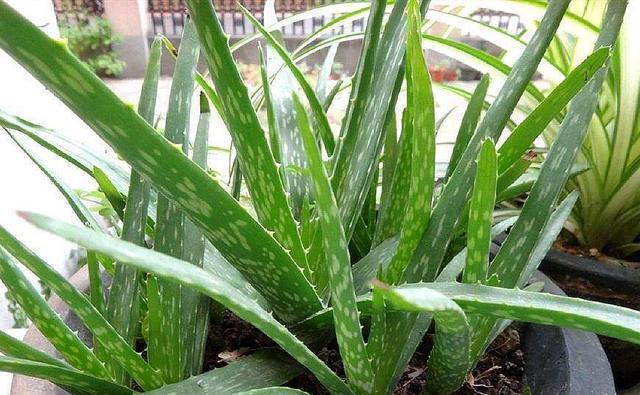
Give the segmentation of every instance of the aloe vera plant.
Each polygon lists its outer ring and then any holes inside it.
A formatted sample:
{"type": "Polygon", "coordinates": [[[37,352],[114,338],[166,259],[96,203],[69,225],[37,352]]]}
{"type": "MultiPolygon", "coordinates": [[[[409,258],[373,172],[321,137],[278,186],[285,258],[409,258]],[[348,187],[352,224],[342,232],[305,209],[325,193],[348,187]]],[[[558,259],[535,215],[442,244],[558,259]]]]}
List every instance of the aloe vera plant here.
{"type": "MultiPolygon", "coordinates": [[[[230,47],[210,0],[186,0],[189,16],[178,51],[163,137],[153,126],[162,39],[154,41],[137,112],[122,102],[59,42],[53,41],[0,0],[0,46],[53,92],[120,156],[130,169],[56,133],[10,114],[0,113],[0,125],[27,152],[36,143],[95,178],[119,216],[118,237],[104,231],[79,197],[35,155],[30,155],[67,200],[84,226],[71,225],[40,214],[20,213],[35,226],[83,246],[95,256],[88,298],[10,233],[0,226],[0,276],[42,334],[61,352],[58,359],[0,333],[1,370],[47,379],[73,393],[294,394],[304,392],[284,385],[306,368],[332,394],[390,394],[432,320],[435,325],[434,345],[428,360],[426,393],[447,394],[459,388],[489,343],[512,320],[577,328],[640,343],[640,313],[620,307],[545,294],[526,284],[577,201],[575,193],[556,203],[584,137],[583,127],[591,117],[627,3],[611,0],[594,52],[568,72],[565,81],[545,97],[530,83],[565,14],[569,0],[552,1],[521,58],[510,68],[500,67],[507,81],[483,114],[490,79],[486,76],[471,95],[445,179],[435,180],[436,97],[422,48],[439,40],[421,33],[429,1],[405,0],[344,5],[348,12],[330,26],[369,13],[359,64],[351,80],[332,87],[323,79],[314,90],[295,62],[319,48],[331,47],[326,65],[330,65],[341,36],[324,38],[317,32],[290,54],[282,45],[276,29],[301,17],[275,21],[272,2],[266,2],[266,26],[244,11],[268,45],[261,64],[262,86],[251,93],[240,77],[231,52],[255,37],[250,37],[230,47]],[[269,337],[280,349],[260,350],[227,366],[203,372],[208,324],[220,318],[210,312],[225,308],[269,337]],[[224,185],[207,173],[207,139],[212,111],[217,111],[232,138],[237,156],[234,186],[224,185]],[[73,310],[94,338],[91,350],[56,316],[22,274],[18,263],[34,273],[73,310]],[[552,122],[561,122],[559,133],[541,168],[533,174],[524,158],[532,141],[552,122]],[[532,191],[520,216],[494,224],[493,207],[515,189],[532,191]],[[496,144],[524,96],[539,98],[540,104],[516,126],[502,145],[496,144]],[[335,336],[346,377],[334,372],[314,352],[335,336]],[[327,116],[336,93],[351,95],[340,132],[331,130],[327,116]],[[489,256],[490,238],[514,226],[495,259],[489,256]],[[189,126],[188,115],[196,91],[201,89],[198,124],[189,126]],[[250,195],[251,211],[236,200],[241,181],[250,195]],[[210,79],[194,69],[201,51],[207,62],[210,79]],[[394,112],[405,85],[407,98],[402,117],[394,112]],[[102,304],[101,275],[110,279],[108,299],[102,304]],[[266,126],[256,114],[266,109],[266,126]]],[[[301,13],[310,17],[331,7],[301,13]]]]}

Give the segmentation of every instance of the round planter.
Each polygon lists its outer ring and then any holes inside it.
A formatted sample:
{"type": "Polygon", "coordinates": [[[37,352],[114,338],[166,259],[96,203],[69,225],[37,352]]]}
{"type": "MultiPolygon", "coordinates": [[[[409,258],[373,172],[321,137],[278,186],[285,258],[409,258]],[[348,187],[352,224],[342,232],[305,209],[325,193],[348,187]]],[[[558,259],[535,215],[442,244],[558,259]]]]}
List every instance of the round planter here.
{"type": "MultiPolygon", "coordinates": [[[[540,269],[556,281],[569,295],[602,302],[616,304],[640,310],[640,269],[632,269],[613,263],[588,257],[579,256],[560,251],[550,250],[541,264],[540,269]]],[[[602,344],[611,364],[617,388],[621,390],[639,383],[640,377],[640,346],[610,338],[601,337],[602,344]]]]}
{"type": "MultiPolygon", "coordinates": [[[[525,330],[523,345],[526,363],[525,382],[531,387],[533,395],[573,395],[596,394],[600,395],[615,394],[609,365],[596,336],[585,332],[538,325],[528,325],[525,330]]],[[[11,395],[64,395],[65,391],[46,381],[15,374],[11,389],[11,395]]],[[[49,303],[53,308],[71,328],[78,331],[79,335],[87,344],[91,344],[91,336],[78,319],[57,296],[52,296],[49,303]]],[[[57,355],[55,350],[36,328],[30,327],[23,340],[35,348],[57,355]]],[[[86,292],[89,286],[88,271],[83,267],[70,280],[74,286],[86,292]]],[[[545,291],[558,294],[562,292],[540,273],[538,278],[545,280],[545,291]]]]}

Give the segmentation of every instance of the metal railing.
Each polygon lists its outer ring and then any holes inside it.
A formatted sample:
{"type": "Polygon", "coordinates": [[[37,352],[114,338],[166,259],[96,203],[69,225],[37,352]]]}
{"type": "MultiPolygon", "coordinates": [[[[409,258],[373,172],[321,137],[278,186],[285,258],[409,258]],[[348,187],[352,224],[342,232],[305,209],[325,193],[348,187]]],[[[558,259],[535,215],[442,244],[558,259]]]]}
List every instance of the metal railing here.
{"type": "MultiPolygon", "coordinates": [[[[177,36],[181,34],[186,16],[186,8],[183,0],[148,0],[148,10],[151,20],[152,34],[163,34],[169,36],[177,36]]],[[[256,32],[253,27],[240,11],[236,0],[213,0],[217,12],[224,30],[228,34],[233,37],[239,37],[256,32]]],[[[279,20],[295,14],[318,6],[337,3],[344,3],[344,0],[282,0],[276,2],[276,14],[279,20]]],[[[297,22],[282,29],[284,35],[290,37],[302,37],[308,35],[339,15],[324,15],[297,22]]],[[[263,21],[264,0],[250,0],[241,2],[258,20],[263,21]]],[[[340,32],[356,32],[364,30],[364,19],[357,19],[342,28],[340,32]]]]}
{"type": "Polygon", "coordinates": [[[102,16],[104,12],[104,0],[52,0],[57,20],[60,25],[73,25],[85,20],[91,16],[102,16]]]}

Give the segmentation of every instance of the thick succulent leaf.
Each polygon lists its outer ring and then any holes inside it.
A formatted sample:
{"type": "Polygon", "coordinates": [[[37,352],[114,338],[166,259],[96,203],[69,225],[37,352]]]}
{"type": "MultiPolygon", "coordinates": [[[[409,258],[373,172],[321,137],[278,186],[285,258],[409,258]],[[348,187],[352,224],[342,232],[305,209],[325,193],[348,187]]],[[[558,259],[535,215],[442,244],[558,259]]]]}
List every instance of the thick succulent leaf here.
{"type": "Polygon", "coordinates": [[[93,150],[85,144],[81,144],[77,141],[51,129],[35,124],[16,116],[4,112],[0,109],[0,125],[21,133],[28,137],[40,145],[84,172],[93,178],[93,169],[98,167],[108,175],[110,180],[114,183],[120,192],[126,192],[129,181],[128,176],[124,169],[116,163],[105,158],[103,154],[93,150]]]}
{"type": "Polygon", "coordinates": [[[0,331],[0,352],[6,356],[25,359],[30,361],[39,362],[64,368],[74,369],[67,363],[29,345],[8,334],[3,331],[0,331]]]}
{"type": "Polygon", "coordinates": [[[311,129],[305,108],[294,94],[294,102],[298,119],[298,127],[300,131],[309,164],[309,172],[313,187],[325,254],[328,269],[332,303],[334,307],[334,316],[336,331],[336,336],[345,370],[350,383],[357,392],[366,393],[370,392],[373,375],[362,335],[356,301],[348,247],[336,202],[321,156],[311,129]]]}
{"type": "MultiPolygon", "coordinates": [[[[162,380],[159,376],[126,341],[116,331],[85,296],[68,282],[63,276],[23,245],[4,229],[0,226],[0,244],[34,274],[67,304],[94,336],[94,338],[108,354],[110,358],[116,359],[138,383],[145,389],[157,388],[163,384],[162,380]]],[[[78,344],[70,345],[65,343],[57,344],[51,339],[57,350],[64,354],[81,349],[78,344]]],[[[39,306],[44,315],[40,317],[41,320],[54,321],[60,318],[55,314],[47,314],[46,301],[39,302],[39,306]]],[[[104,369],[100,362],[95,362],[99,364],[98,372],[104,369]]],[[[80,368],[70,360],[66,358],[74,366],[80,368]]],[[[91,363],[86,367],[92,367],[91,363]]],[[[19,282],[15,284],[22,286],[19,282]]],[[[78,338],[73,334],[73,338],[78,338]]]]}
{"type": "Polygon", "coordinates": [[[275,38],[272,34],[268,32],[252,14],[242,6],[240,7],[245,16],[264,37],[272,48],[280,57],[282,61],[299,84],[307,99],[314,117],[314,120],[318,127],[318,131],[328,155],[331,155],[335,148],[335,144],[333,136],[326,114],[322,105],[311,86],[307,81],[304,75],[291,59],[286,50],[275,38]]]}
{"type": "MultiPolygon", "coordinates": [[[[275,134],[277,141],[276,149],[279,153],[279,161],[282,166],[285,185],[289,194],[290,203],[295,217],[298,217],[303,197],[307,194],[309,189],[304,176],[295,168],[307,168],[307,163],[303,146],[298,129],[296,116],[292,99],[292,93],[298,91],[293,74],[284,64],[279,55],[278,50],[269,44],[267,50],[266,76],[273,76],[272,80],[263,77],[263,85],[266,99],[268,89],[268,100],[264,100],[268,106],[268,110],[271,114],[274,122],[270,122],[270,133],[275,134]],[[272,126],[275,130],[271,131],[272,126]]],[[[265,2],[264,23],[269,25],[278,21],[273,0],[265,2]]]]}
{"type": "Polygon", "coordinates": [[[285,354],[276,350],[260,350],[252,354],[242,358],[222,368],[217,368],[205,373],[189,378],[178,383],[170,384],[148,393],[152,395],[177,395],[184,394],[201,395],[212,394],[229,395],[261,388],[268,386],[275,386],[285,383],[302,372],[302,367],[285,354]]]}
{"type": "Polygon", "coordinates": [[[100,395],[104,394],[123,395],[133,394],[132,390],[126,387],[71,369],[53,365],[12,357],[0,356],[0,370],[11,373],[43,379],[61,386],[67,389],[75,390],[79,394],[91,394],[100,395]]]}
{"type": "Polygon", "coordinates": [[[489,263],[489,252],[491,241],[490,232],[493,212],[495,204],[497,172],[497,157],[495,147],[491,139],[486,139],[483,144],[479,157],[474,185],[470,203],[469,218],[467,232],[467,255],[466,264],[463,275],[463,282],[467,283],[486,282],[489,263]]]}
{"type": "MultiPolygon", "coordinates": [[[[159,310],[149,310],[149,314],[154,314],[160,317],[148,322],[162,322],[159,326],[151,325],[148,332],[149,344],[147,352],[149,362],[154,368],[159,370],[167,384],[180,381],[191,373],[189,357],[193,338],[190,329],[186,327],[185,316],[182,311],[182,289],[180,284],[158,280],[156,284],[160,306],[159,310]]],[[[200,53],[197,30],[192,20],[188,19],[184,28],[174,70],[169,99],[164,132],[165,138],[186,154],[189,146],[189,131],[191,106],[195,82],[194,78],[200,53]]],[[[165,254],[182,258],[184,254],[185,215],[178,205],[161,194],[158,198],[154,242],[154,249],[165,254]]]]}
{"type": "MultiPolygon", "coordinates": [[[[475,159],[480,148],[480,142],[487,137],[497,139],[506,125],[513,110],[525,90],[558,26],[569,3],[567,0],[560,0],[550,3],[542,22],[533,37],[524,55],[516,62],[504,85],[475,132],[460,160],[461,166],[457,166],[443,190],[432,212],[431,219],[419,245],[405,273],[405,280],[414,281],[434,279],[438,272],[456,228],[457,219],[463,212],[475,173],[475,159]]],[[[406,313],[401,316],[396,325],[389,326],[389,331],[399,340],[385,344],[385,359],[378,370],[378,387],[385,391],[389,390],[404,370],[419,341],[406,341],[407,338],[420,338],[430,322],[421,315],[406,313]]]]}
{"type": "Polygon", "coordinates": [[[0,20],[0,46],[22,64],[88,124],[160,192],[179,204],[192,221],[202,229],[207,237],[230,262],[243,273],[260,292],[267,296],[278,315],[286,321],[298,321],[320,309],[321,304],[315,292],[291,258],[275,240],[219,185],[204,171],[171,145],[129,107],[125,104],[59,43],[50,39],[36,27],[7,5],[0,3],[0,11],[5,17],[0,20]],[[64,82],[58,75],[61,68],[65,69],[64,82]]]}
{"type": "Polygon", "coordinates": [[[88,248],[109,256],[121,263],[135,267],[139,270],[149,272],[160,278],[174,281],[207,295],[228,308],[240,318],[250,323],[267,335],[299,362],[306,367],[333,393],[351,393],[349,387],[301,342],[268,312],[241,291],[227,284],[226,280],[200,268],[175,258],[165,255],[88,230],[61,222],[38,214],[24,213],[25,218],[37,226],[88,248]]]}
{"type": "Polygon", "coordinates": [[[265,388],[248,391],[242,392],[237,395],[304,395],[308,395],[308,393],[304,391],[296,389],[285,387],[268,387],[270,388],[265,388]]]}
{"type": "MultiPolygon", "coordinates": [[[[184,323],[183,330],[187,333],[193,332],[193,336],[183,336],[183,344],[185,351],[185,360],[187,364],[183,375],[188,376],[200,373],[203,361],[209,321],[209,312],[210,308],[209,297],[183,287],[181,295],[181,307],[184,323]]],[[[208,157],[208,144],[211,113],[206,96],[201,91],[200,98],[200,113],[193,147],[192,160],[206,171],[208,167],[207,161],[208,157]]],[[[203,267],[206,244],[206,240],[202,232],[189,220],[185,218],[184,230],[183,259],[199,267],[203,267]]]]}
{"type": "Polygon", "coordinates": [[[409,284],[392,288],[407,299],[418,298],[424,290],[428,289],[439,292],[452,299],[468,314],[484,315],[497,318],[504,318],[539,324],[551,325],[584,330],[634,343],[640,345],[640,312],[626,308],[608,304],[563,296],[481,285],[453,283],[424,283],[420,284],[409,284]]]}
{"type": "Polygon", "coordinates": [[[530,147],[546,126],[593,77],[596,72],[601,68],[609,56],[609,48],[600,48],[587,58],[576,68],[537,106],[525,120],[517,126],[499,149],[499,173],[504,172],[518,160],[530,147]]]}
{"type": "MultiPolygon", "coordinates": [[[[320,71],[317,82],[316,87],[316,93],[318,98],[321,103],[326,103],[329,96],[330,90],[328,89],[328,85],[333,67],[338,47],[338,44],[336,44],[331,46],[327,52],[320,71]]],[[[326,112],[326,104],[322,107],[324,107],[326,112]]]]}
{"type": "Polygon", "coordinates": [[[395,103],[401,82],[400,70],[402,66],[406,39],[406,15],[405,11],[406,1],[402,0],[396,2],[379,42],[377,36],[384,8],[379,1],[374,2],[377,8],[372,14],[380,16],[368,23],[363,50],[363,72],[353,88],[355,95],[352,110],[347,109],[347,115],[333,164],[332,183],[338,203],[347,238],[351,236],[377,165],[391,105],[395,103]]]}
{"type": "MultiPolygon", "coordinates": [[[[133,345],[139,328],[139,283],[142,276],[138,271],[125,265],[116,265],[112,280],[106,312],[106,317],[117,332],[126,340],[128,344],[133,345]]],[[[124,209],[122,232],[122,239],[143,246],[145,234],[145,226],[148,212],[150,188],[148,183],[133,169],[131,172],[129,188],[124,209]]],[[[160,39],[154,39],[150,49],[149,57],[138,105],[138,112],[150,125],[154,120],[162,50],[162,44],[160,39]]],[[[128,378],[124,370],[117,364],[110,364],[117,383],[128,384],[128,378]]]]}
{"type": "Polygon", "coordinates": [[[527,263],[521,273],[517,286],[522,287],[528,282],[531,276],[537,269],[540,263],[552,246],[570,215],[573,208],[579,196],[579,192],[575,191],[566,197],[553,213],[538,239],[535,247],[528,259],[527,263]]]}
{"type": "Polygon", "coordinates": [[[391,306],[402,311],[407,311],[420,313],[425,312],[431,313],[435,322],[435,333],[434,344],[427,365],[427,377],[426,392],[432,394],[449,394],[456,390],[464,383],[469,367],[469,355],[470,329],[465,314],[459,306],[450,299],[437,291],[428,292],[424,289],[418,294],[413,294],[409,297],[382,283],[374,283],[374,287],[380,290],[391,306]]]}
{"type": "Polygon", "coordinates": [[[467,148],[469,142],[476,129],[482,111],[490,81],[489,75],[485,73],[476,87],[469,101],[462,119],[460,125],[447,169],[444,181],[446,182],[450,177],[454,170],[457,166],[462,155],[467,148]]]}
{"type": "MultiPolygon", "coordinates": [[[[406,208],[408,194],[404,192],[410,189],[411,181],[411,175],[413,144],[413,129],[410,125],[410,120],[406,108],[402,117],[402,128],[400,137],[393,154],[395,156],[389,164],[389,166],[393,166],[393,172],[387,176],[392,180],[387,181],[387,190],[381,195],[381,199],[377,223],[374,235],[374,245],[399,233],[402,228],[402,222],[406,208]]],[[[395,139],[395,125],[389,127],[393,134],[395,139]]],[[[385,172],[387,165],[385,162],[385,172]]]]}
{"type": "MultiPolygon", "coordinates": [[[[101,362],[49,306],[46,301],[33,286],[14,262],[12,258],[4,250],[0,248],[0,278],[14,298],[23,309],[34,325],[51,343],[71,366],[97,377],[109,378],[109,374],[101,362]]],[[[1,245],[8,249],[7,243],[2,239],[1,245]]],[[[0,228],[3,234],[5,229],[0,228]]]]}
{"type": "MultiPolygon", "coordinates": [[[[539,175],[540,169],[536,167],[535,168],[531,167],[508,187],[500,191],[496,199],[497,202],[505,201],[519,196],[530,191],[539,175]]],[[[570,170],[569,179],[570,179],[589,170],[589,168],[583,164],[579,163],[574,163],[570,170]]],[[[498,181],[500,184],[500,177],[498,181]]]]}
{"type": "Polygon", "coordinates": [[[409,0],[407,13],[408,15],[406,52],[407,106],[408,125],[412,130],[411,174],[410,185],[407,197],[407,205],[400,235],[400,240],[394,257],[387,272],[386,280],[391,283],[398,283],[429,221],[434,186],[435,168],[435,107],[429,74],[422,47],[420,10],[418,0],[409,0]]]}
{"type": "MultiPolygon", "coordinates": [[[[507,287],[515,286],[542,229],[550,216],[553,205],[569,176],[571,166],[581,145],[597,104],[597,96],[606,75],[607,68],[600,68],[589,84],[572,100],[571,107],[562,123],[555,142],[551,148],[543,165],[537,180],[522,210],[520,217],[495,258],[491,271],[499,276],[501,285],[507,287]]],[[[614,45],[626,7],[626,2],[612,2],[607,12],[607,26],[602,31],[596,44],[596,48],[614,45]]]]}
{"type": "Polygon", "coordinates": [[[500,92],[485,115],[460,160],[465,166],[457,166],[434,208],[431,221],[423,236],[423,240],[408,269],[406,279],[410,280],[428,279],[433,278],[438,271],[455,227],[455,218],[462,213],[466,198],[471,188],[475,170],[475,159],[480,148],[480,142],[486,137],[497,139],[505,126],[510,115],[529,83],[546,48],[553,37],[568,5],[568,0],[558,0],[550,4],[542,22],[528,45],[529,50],[516,62],[500,92]]]}
{"type": "Polygon", "coordinates": [[[253,204],[261,222],[289,252],[294,261],[303,269],[306,265],[306,256],[304,252],[279,174],[264,133],[250,99],[247,88],[242,80],[228,46],[228,37],[224,32],[211,2],[202,0],[191,0],[186,2],[189,13],[197,28],[216,91],[221,99],[224,118],[237,150],[243,176],[251,196],[253,204]]]}

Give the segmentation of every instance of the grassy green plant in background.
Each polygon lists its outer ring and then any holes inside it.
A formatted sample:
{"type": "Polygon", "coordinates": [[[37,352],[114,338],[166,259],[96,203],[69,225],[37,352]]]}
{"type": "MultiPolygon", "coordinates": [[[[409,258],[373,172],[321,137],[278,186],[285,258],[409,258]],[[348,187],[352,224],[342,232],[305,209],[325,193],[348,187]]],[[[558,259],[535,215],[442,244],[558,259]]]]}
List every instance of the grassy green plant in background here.
{"type": "MultiPolygon", "coordinates": [[[[162,39],[154,42],[137,111],[122,102],[61,43],[50,39],[0,0],[0,46],[52,91],[131,167],[108,159],[52,131],[6,113],[0,113],[0,124],[26,152],[36,143],[94,178],[114,210],[116,236],[102,229],[77,194],[34,155],[30,155],[65,198],[84,226],[70,225],[40,214],[21,213],[31,224],[87,248],[91,288],[88,298],[0,226],[0,276],[32,321],[61,353],[62,359],[53,358],[21,342],[0,338],[0,369],[50,380],[74,393],[253,393],[301,393],[281,386],[307,368],[331,394],[391,394],[432,321],[435,327],[434,345],[427,361],[427,393],[445,394],[456,390],[498,333],[512,320],[577,328],[640,343],[640,313],[619,307],[544,294],[527,282],[575,204],[576,193],[557,203],[591,119],[627,2],[611,0],[605,17],[608,21],[590,55],[568,73],[560,86],[543,97],[530,82],[551,44],[570,1],[551,1],[520,59],[505,71],[506,82],[483,114],[489,79],[485,77],[470,98],[445,181],[435,181],[436,99],[422,47],[437,40],[421,32],[429,1],[406,0],[340,5],[348,17],[368,15],[360,60],[352,79],[332,87],[320,80],[315,90],[295,63],[314,51],[334,46],[342,37],[312,36],[290,54],[281,44],[275,27],[295,21],[298,15],[275,23],[272,2],[266,2],[266,27],[244,11],[268,45],[260,69],[263,86],[250,92],[241,78],[231,53],[258,35],[231,46],[209,0],[186,0],[189,14],[176,60],[164,132],[160,134],[153,126],[162,39]],[[205,346],[218,340],[206,330],[220,316],[208,313],[210,305],[228,310],[266,335],[281,349],[263,349],[224,367],[203,372],[205,346]],[[234,142],[236,174],[233,186],[222,184],[207,173],[207,135],[212,111],[218,112],[234,142]],[[43,298],[25,281],[18,263],[29,269],[74,311],[94,338],[91,350],[49,309],[43,298]],[[557,137],[540,168],[531,173],[522,157],[550,122],[561,122],[557,137]],[[515,186],[531,193],[519,216],[494,224],[493,209],[515,186]],[[346,377],[333,371],[314,352],[335,337],[346,377]],[[351,95],[339,132],[332,130],[327,119],[335,94],[351,95]],[[541,103],[518,124],[509,124],[522,98],[538,97],[541,103]],[[489,257],[489,240],[513,225],[512,230],[494,260],[489,257]],[[198,123],[190,126],[188,114],[197,90],[201,90],[198,123]],[[210,79],[194,70],[200,52],[207,61],[210,79]],[[236,199],[240,184],[249,192],[250,210],[236,199]],[[111,278],[110,293],[105,301],[100,275],[111,278]],[[263,105],[268,114],[265,126],[256,115],[263,105]],[[514,129],[502,145],[496,143],[507,128],[514,129]],[[398,106],[398,97],[407,93],[406,106],[398,106]],[[296,165],[295,177],[286,172],[296,165]]],[[[301,13],[309,17],[334,9],[333,5],[301,13]]]]}
{"type": "Polygon", "coordinates": [[[122,73],[126,65],[114,50],[113,45],[121,42],[121,37],[114,33],[109,20],[102,17],[85,13],[78,16],[76,23],[70,24],[65,24],[60,27],[60,33],[63,38],[67,40],[69,49],[89,67],[93,71],[98,75],[112,77],[117,76],[122,73]]]}

